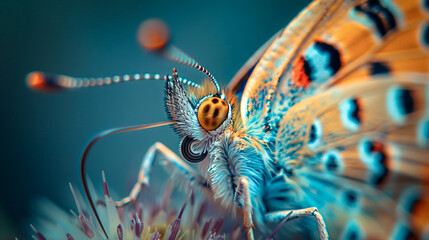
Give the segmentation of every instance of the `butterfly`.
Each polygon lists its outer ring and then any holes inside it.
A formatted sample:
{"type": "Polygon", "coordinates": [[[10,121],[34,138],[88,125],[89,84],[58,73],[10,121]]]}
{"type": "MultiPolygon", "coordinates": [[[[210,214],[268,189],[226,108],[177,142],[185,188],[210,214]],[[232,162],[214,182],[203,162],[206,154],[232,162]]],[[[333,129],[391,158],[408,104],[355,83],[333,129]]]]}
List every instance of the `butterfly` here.
{"type": "MultiPolygon", "coordinates": [[[[175,181],[184,181],[206,193],[231,212],[238,210],[249,240],[261,233],[273,228],[281,220],[286,223],[274,232],[281,237],[352,239],[415,239],[429,237],[429,196],[428,191],[429,159],[429,5],[428,1],[383,0],[353,1],[317,0],[304,9],[295,19],[260,48],[239,71],[226,88],[222,89],[209,71],[179,49],[162,41],[163,32],[143,39],[143,45],[171,60],[196,68],[209,78],[201,85],[183,78],[174,70],[172,76],[165,76],[165,108],[170,121],[156,124],[119,128],[102,132],[87,147],[82,158],[82,179],[86,185],[85,164],[87,153],[98,140],[115,133],[171,124],[180,138],[181,158],[161,143],[155,143],[145,155],[137,181],[129,196],[116,203],[119,208],[135,201],[143,188],[149,186],[151,166],[160,159],[175,181]],[[198,164],[199,170],[192,168],[189,164],[198,164]]],[[[133,80],[162,79],[160,75],[140,74],[109,78],[75,78],[38,72],[33,72],[27,77],[32,88],[61,90],[71,88],[105,85],[133,80]]],[[[86,193],[101,226],[102,226],[86,186],[86,193]]]]}

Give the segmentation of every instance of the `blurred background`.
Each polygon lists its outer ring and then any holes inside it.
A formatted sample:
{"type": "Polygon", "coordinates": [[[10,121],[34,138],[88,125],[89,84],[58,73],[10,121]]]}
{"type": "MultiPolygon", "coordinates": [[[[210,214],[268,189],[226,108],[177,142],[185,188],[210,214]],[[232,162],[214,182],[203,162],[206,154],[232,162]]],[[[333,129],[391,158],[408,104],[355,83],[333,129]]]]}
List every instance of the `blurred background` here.
{"type": "MultiPolygon", "coordinates": [[[[75,208],[68,185],[69,181],[80,188],[79,161],[83,148],[90,138],[100,131],[114,127],[157,122],[167,120],[163,104],[163,81],[150,81],[66,92],[59,94],[44,94],[31,91],[25,84],[25,76],[28,72],[37,70],[76,76],[110,76],[129,73],[171,73],[173,67],[177,67],[180,76],[199,82],[204,77],[201,73],[188,67],[172,63],[146,53],[137,43],[136,30],[143,20],[155,17],[163,19],[170,27],[173,43],[208,68],[221,83],[226,84],[247,59],[267,40],[294,17],[310,1],[212,1],[208,2],[150,1],[134,0],[130,1],[92,0],[59,1],[55,0],[25,1],[0,1],[1,80],[0,95],[1,118],[0,213],[0,239],[27,239],[29,235],[33,200],[41,196],[49,198],[65,209],[75,208]]],[[[140,132],[121,134],[110,137],[95,145],[88,160],[88,175],[98,185],[101,181],[101,170],[105,170],[110,187],[123,197],[128,193],[136,178],[141,159],[152,143],[159,140],[178,153],[179,139],[168,126],[140,132]]]]}

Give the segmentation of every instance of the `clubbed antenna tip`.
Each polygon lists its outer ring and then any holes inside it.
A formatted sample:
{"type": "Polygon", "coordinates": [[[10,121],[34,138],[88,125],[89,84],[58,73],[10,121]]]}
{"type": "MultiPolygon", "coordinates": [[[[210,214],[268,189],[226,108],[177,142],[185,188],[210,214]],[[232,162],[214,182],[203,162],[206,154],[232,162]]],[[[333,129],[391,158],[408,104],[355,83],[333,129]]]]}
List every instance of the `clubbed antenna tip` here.
{"type": "Polygon", "coordinates": [[[217,92],[220,92],[220,88],[218,82],[211,73],[207,69],[202,66],[194,59],[178,48],[169,43],[170,34],[168,26],[162,20],[153,18],[144,21],[140,26],[137,34],[140,45],[144,48],[149,51],[155,51],[166,59],[192,67],[198,70],[203,73],[212,81],[216,88],[217,92]]]}
{"type": "Polygon", "coordinates": [[[35,71],[36,72],[31,72],[26,76],[26,80],[27,86],[34,90],[46,92],[57,92],[65,89],[64,88],[63,85],[67,84],[65,79],[58,75],[59,76],[53,76],[49,74],[35,71]]]}
{"type": "Polygon", "coordinates": [[[168,26],[162,20],[154,18],[143,21],[138,29],[137,37],[140,45],[147,50],[151,51],[163,49],[168,43],[170,38],[170,32],[168,26]]]}
{"type": "MultiPolygon", "coordinates": [[[[72,89],[94,87],[105,86],[120,83],[133,81],[146,80],[163,80],[162,75],[158,74],[149,74],[149,73],[129,75],[129,74],[121,75],[123,76],[118,75],[111,77],[99,77],[95,78],[93,77],[85,78],[73,77],[64,75],[48,73],[37,71],[28,74],[26,78],[27,84],[30,88],[37,91],[48,92],[58,92],[72,89]]],[[[184,78],[179,78],[179,81],[187,85],[198,88],[201,86],[191,81],[184,78]]]]}

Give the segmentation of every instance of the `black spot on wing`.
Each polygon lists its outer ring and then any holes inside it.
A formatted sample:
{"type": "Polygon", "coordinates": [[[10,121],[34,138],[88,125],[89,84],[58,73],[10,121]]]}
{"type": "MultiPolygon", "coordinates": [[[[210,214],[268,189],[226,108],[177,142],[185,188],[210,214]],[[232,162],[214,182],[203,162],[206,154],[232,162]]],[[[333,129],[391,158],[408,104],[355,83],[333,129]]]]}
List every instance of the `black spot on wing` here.
{"type": "Polygon", "coordinates": [[[394,85],[389,88],[387,92],[386,99],[386,105],[389,115],[394,122],[399,125],[405,124],[406,120],[407,122],[408,115],[416,110],[414,95],[414,92],[399,85],[394,85]]]}
{"type": "Polygon", "coordinates": [[[377,153],[378,155],[377,159],[376,157],[377,162],[376,163],[384,166],[386,163],[386,159],[387,159],[386,155],[384,151],[384,146],[381,144],[377,142],[373,142],[369,141],[367,143],[367,147],[369,151],[369,152],[373,153],[377,153]]]}
{"type": "Polygon", "coordinates": [[[400,89],[398,95],[400,101],[398,101],[400,104],[401,113],[406,114],[408,114],[414,111],[414,102],[411,91],[407,89],[400,89]]]}
{"type": "MultiPolygon", "coordinates": [[[[303,87],[305,88],[306,87],[314,80],[312,76],[312,68],[309,63],[309,62],[304,56],[300,56],[294,63],[291,71],[292,75],[291,82],[295,84],[297,88],[303,87]]],[[[284,78],[283,74],[285,74],[285,72],[284,71],[280,79],[284,78]]]]}
{"type": "Polygon", "coordinates": [[[341,174],[344,169],[344,165],[341,154],[337,149],[329,149],[323,154],[321,158],[322,162],[326,169],[328,171],[334,174],[341,174]]]}
{"type": "Polygon", "coordinates": [[[311,126],[309,137],[309,143],[313,143],[316,139],[317,135],[316,134],[316,128],[314,124],[311,126]]]}
{"type": "Polygon", "coordinates": [[[429,26],[427,22],[425,25],[423,25],[421,32],[421,40],[425,47],[429,47],[429,26]]]}
{"type": "Polygon", "coordinates": [[[346,205],[352,207],[356,206],[357,202],[357,193],[351,190],[347,190],[344,194],[344,201],[346,205]]]}
{"type": "Polygon", "coordinates": [[[381,143],[373,141],[366,141],[364,144],[364,148],[367,153],[369,157],[367,161],[367,165],[370,169],[368,179],[369,183],[375,186],[378,186],[383,184],[387,178],[389,174],[388,161],[389,160],[387,154],[386,154],[384,145],[381,143]]]}
{"type": "Polygon", "coordinates": [[[370,179],[371,181],[369,182],[375,186],[380,186],[384,184],[387,179],[388,175],[388,170],[386,168],[382,168],[381,171],[373,174],[370,179]]]}
{"type": "Polygon", "coordinates": [[[389,67],[384,63],[382,62],[372,62],[370,66],[370,73],[371,75],[388,74],[390,71],[389,67]]]}
{"type": "Polygon", "coordinates": [[[353,230],[348,233],[350,234],[346,236],[349,236],[345,238],[347,239],[350,240],[358,240],[358,236],[359,236],[357,231],[356,231],[353,230]]]}
{"type": "Polygon", "coordinates": [[[348,222],[341,235],[341,238],[339,239],[350,240],[354,240],[365,239],[365,233],[363,229],[358,223],[354,221],[349,221],[351,222],[348,222]]]}
{"type": "Polygon", "coordinates": [[[331,153],[328,157],[326,164],[326,168],[330,171],[331,171],[335,172],[338,168],[338,165],[336,157],[333,155],[331,153]]]}
{"type": "Polygon", "coordinates": [[[341,67],[341,62],[340,53],[334,46],[324,42],[317,41],[315,44],[315,48],[321,51],[326,52],[328,53],[330,57],[328,66],[331,68],[332,72],[332,77],[341,67]]]}
{"type": "Polygon", "coordinates": [[[406,240],[411,240],[420,239],[410,228],[407,224],[399,222],[398,222],[395,227],[391,235],[391,239],[406,240]]]}
{"type": "Polygon", "coordinates": [[[340,115],[341,121],[344,127],[351,131],[358,131],[361,125],[363,119],[362,107],[358,98],[348,98],[344,100],[339,104],[340,115]]]}
{"type": "Polygon", "coordinates": [[[353,120],[360,123],[361,121],[359,115],[359,107],[357,101],[357,99],[352,99],[352,103],[354,107],[350,114],[353,120]]]}
{"type": "Polygon", "coordinates": [[[308,62],[305,58],[301,57],[303,62],[303,68],[305,76],[307,76],[308,77],[308,81],[310,82],[314,79],[311,77],[312,71],[312,70],[308,62]]]}
{"type": "Polygon", "coordinates": [[[423,2],[423,8],[427,11],[429,11],[429,0],[422,0],[423,2]]]}
{"type": "Polygon", "coordinates": [[[322,126],[319,120],[316,118],[310,128],[308,138],[308,146],[313,149],[317,147],[321,143],[322,139],[322,135],[323,131],[322,126]]]}
{"type": "Polygon", "coordinates": [[[370,0],[355,7],[355,11],[365,14],[368,19],[374,24],[378,33],[381,37],[385,36],[389,32],[394,30],[398,27],[394,16],[392,12],[386,7],[381,4],[379,0],[370,0]]]}

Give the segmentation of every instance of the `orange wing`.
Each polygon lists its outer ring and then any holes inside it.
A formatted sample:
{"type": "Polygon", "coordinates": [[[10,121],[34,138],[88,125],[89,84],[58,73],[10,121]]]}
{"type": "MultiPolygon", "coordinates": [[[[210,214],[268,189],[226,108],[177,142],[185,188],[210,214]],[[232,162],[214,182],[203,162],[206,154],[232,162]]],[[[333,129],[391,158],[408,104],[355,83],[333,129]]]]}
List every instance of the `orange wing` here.
{"type": "Polygon", "coordinates": [[[270,130],[266,132],[267,139],[275,142],[276,161],[292,174],[291,178],[304,193],[303,198],[310,199],[326,215],[329,232],[336,237],[354,236],[358,239],[419,238],[427,237],[429,218],[426,214],[429,210],[429,63],[428,47],[429,43],[429,6],[422,1],[394,1],[371,0],[367,1],[347,1],[343,3],[329,5],[334,14],[320,20],[315,27],[283,61],[281,66],[274,63],[271,77],[273,81],[262,101],[264,114],[263,123],[270,130]]]}
{"type": "Polygon", "coordinates": [[[244,123],[249,125],[249,118],[255,119],[255,116],[266,116],[271,110],[270,106],[274,91],[276,91],[282,74],[291,64],[298,53],[314,34],[316,30],[321,28],[342,9],[347,8],[348,4],[346,4],[342,1],[331,1],[316,1],[311,4],[298,15],[281,33],[268,49],[258,62],[248,80],[242,96],[241,105],[241,115],[244,123]]]}

